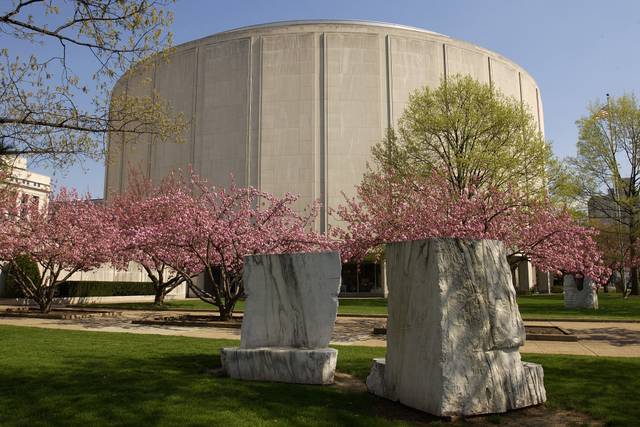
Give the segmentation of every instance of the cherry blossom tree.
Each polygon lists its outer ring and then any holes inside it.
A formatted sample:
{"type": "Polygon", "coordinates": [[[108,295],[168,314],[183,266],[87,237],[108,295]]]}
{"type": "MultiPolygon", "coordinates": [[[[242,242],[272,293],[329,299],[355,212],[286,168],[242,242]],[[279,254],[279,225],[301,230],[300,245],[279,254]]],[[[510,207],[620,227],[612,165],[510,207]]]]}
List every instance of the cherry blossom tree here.
{"type": "Polygon", "coordinates": [[[43,313],[50,311],[55,292],[59,285],[66,282],[77,271],[88,271],[106,262],[118,243],[117,231],[108,210],[86,197],[81,197],[74,191],[63,189],[52,197],[46,208],[40,209],[37,203],[29,202],[4,207],[4,212],[0,219],[0,259],[6,261],[4,267],[11,266],[10,271],[23,294],[35,301],[43,313]],[[40,283],[35,283],[16,261],[21,256],[26,256],[38,264],[42,279],[40,283]]]}
{"type": "Polygon", "coordinates": [[[174,248],[187,252],[199,261],[199,268],[195,269],[188,263],[168,264],[183,275],[190,289],[204,301],[215,305],[218,309],[221,320],[229,320],[233,313],[235,305],[244,292],[242,272],[245,256],[255,254],[269,254],[293,252],[330,250],[334,246],[329,239],[311,230],[319,210],[319,204],[310,205],[302,215],[295,212],[292,206],[298,197],[290,194],[278,197],[251,187],[241,187],[232,182],[227,188],[210,187],[207,182],[191,173],[191,181],[194,190],[193,197],[184,197],[176,207],[170,221],[165,224],[165,231],[172,239],[174,248]],[[204,271],[207,281],[213,285],[210,291],[197,287],[192,279],[193,271],[204,271]]]}
{"type": "Polygon", "coordinates": [[[483,189],[470,186],[461,190],[453,188],[442,175],[434,172],[426,178],[398,179],[391,173],[371,172],[357,189],[357,197],[351,199],[331,213],[345,225],[331,230],[333,236],[341,241],[343,259],[359,260],[370,254],[380,256],[383,243],[396,241],[442,237],[450,237],[474,239],[494,239],[503,241],[512,254],[524,255],[543,271],[582,273],[600,282],[606,280],[608,273],[594,239],[596,232],[592,229],[578,225],[567,211],[554,207],[548,200],[540,199],[527,200],[514,190],[483,189]]]}
{"type": "Polygon", "coordinates": [[[132,170],[130,174],[128,190],[115,197],[111,206],[120,234],[121,248],[112,255],[111,263],[125,269],[131,261],[136,262],[145,270],[154,287],[155,293],[154,304],[161,305],[168,293],[185,282],[186,278],[194,276],[202,271],[199,260],[190,252],[176,246],[174,240],[174,218],[176,211],[192,204],[191,188],[184,184],[181,174],[170,174],[156,187],[151,180],[132,170]],[[170,266],[176,266],[180,272],[170,266]]]}

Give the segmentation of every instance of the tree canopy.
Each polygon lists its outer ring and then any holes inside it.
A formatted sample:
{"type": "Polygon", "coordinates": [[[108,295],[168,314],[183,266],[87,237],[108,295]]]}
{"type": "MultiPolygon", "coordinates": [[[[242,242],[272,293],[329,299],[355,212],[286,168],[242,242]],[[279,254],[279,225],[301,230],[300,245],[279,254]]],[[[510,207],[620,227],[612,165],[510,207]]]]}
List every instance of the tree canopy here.
{"type": "Polygon", "coordinates": [[[545,169],[550,157],[550,148],[545,142],[531,113],[517,100],[504,96],[489,85],[481,83],[467,76],[454,76],[446,79],[435,89],[425,87],[413,93],[395,129],[391,130],[385,140],[374,148],[373,153],[377,166],[382,170],[393,170],[395,175],[401,178],[408,174],[415,176],[428,176],[435,171],[445,177],[453,187],[461,192],[473,185],[482,188],[505,188],[509,186],[532,193],[544,192],[545,169]]]}
{"type": "Polygon", "coordinates": [[[576,121],[580,137],[577,143],[577,155],[566,162],[570,165],[575,196],[584,206],[588,206],[590,220],[601,232],[602,238],[601,244],[608,249],[607,258],[619,268],[622,264],[631,269],[631,280],[632,292],[637,294],[639,290],[638,268],[640,264],[639,249],[640,237],[640,106],[635,95],[628,94],[602,102],[596,101],[588,106],[586,115],[576,121]]]}
{"type": "Polygon", "coordinates": [[[173,17],[165,8],[172,1],[158,0],[65,0],[57,2],[46,0],[15,0],[4,2],[0,9],[0,123],[0,154],[25,154],[36,160],[45,160],[61,166],[84,156],[98,159],[103,155],[105,136],[114,131],[133,136],[150,134],[161,141],[181,134],[185,120],[150,90],[151,95],[140,96],[124,93],[112,96],[110,92],[115,82],[127,73],[135,63],[139,67],[150,66],[171,43],[171,34],[168,29],[173,17]],[[77,69],[89,62],[89,69],[77,69]]]}

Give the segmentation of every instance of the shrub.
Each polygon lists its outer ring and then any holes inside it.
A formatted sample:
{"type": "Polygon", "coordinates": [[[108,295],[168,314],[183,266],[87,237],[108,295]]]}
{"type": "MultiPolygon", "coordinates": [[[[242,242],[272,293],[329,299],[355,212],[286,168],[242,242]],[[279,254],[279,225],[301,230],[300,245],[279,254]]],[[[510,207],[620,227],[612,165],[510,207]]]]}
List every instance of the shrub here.
{"type": "Polygon", "coordinates": [[[563,286],[561,285],[556,285],[554,284],[551,288],[551,293],[563,293],[563,286]]]}
{"type": "Polygon", "coordinates": [[[58,297],[86,297],[109,296],[153,295],[155,294],[152,282],[117,282],[95,281],[70,281],[59,285],[58,297]]]}

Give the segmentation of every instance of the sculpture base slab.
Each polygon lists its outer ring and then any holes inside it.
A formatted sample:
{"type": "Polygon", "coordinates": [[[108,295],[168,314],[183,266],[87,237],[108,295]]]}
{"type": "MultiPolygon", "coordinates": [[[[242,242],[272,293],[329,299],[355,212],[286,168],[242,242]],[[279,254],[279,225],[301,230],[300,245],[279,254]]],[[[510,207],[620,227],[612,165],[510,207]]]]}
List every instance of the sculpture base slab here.
{"type": "Polygon", "coordinates": [[[231,378],[246,380],[265,381],[306,384],[333,384],[338,351],[332,348],[316,349],[284,348],[266,347],[249,349],[239,348],[221,348],[222,367],[231,378]]]}
{"type": "MultiPolygon", "coordinates": [[[[506,410],[512,410],[541,404],[546,401],[546,391],[544,387],[544,376],[543,367],[538,364],[527,362],[522,362],[524,373],[524,384],[520,384],[520,387],[508,387],[514,395],[506,397],[507,405],[506,410]]],[[[388,399],[395,400],[385,392],[385,358],[375,358],[373,362],[370,373],[366,380],[366,385],[369,392],[375,395],[388,399]]],[[[441,413],[433,414],[440,416],[463,415],[479,415],[489,413],[484,411],[475,412],[472,408],[467,408],[472,410],[463,411],[459,414],[445,413],[441,413]]],[[[404,404],[408,406],[414,406],[401,401],[404,404]]],[[[425,410],[421,408],[414,409],[425,410]]]]}

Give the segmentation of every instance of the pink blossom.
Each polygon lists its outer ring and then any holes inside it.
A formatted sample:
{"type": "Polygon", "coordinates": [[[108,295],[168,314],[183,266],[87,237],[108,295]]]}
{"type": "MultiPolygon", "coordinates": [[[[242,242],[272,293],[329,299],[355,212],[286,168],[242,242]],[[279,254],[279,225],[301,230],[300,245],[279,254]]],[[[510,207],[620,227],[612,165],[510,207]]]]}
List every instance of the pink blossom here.
{"type": "Polygon", "coordinates": [[[602,255],[594,240],[595,230],[577,224],[566,211],[555,207],[547,200],[527,200],[513,191],[470,188],[461,193],[454,190],[445,178],[436,173],[426,178],[411,180],[401,179],[391,174],[381,174],[370,175],[357,189],[357,198],[350,199],[331,213],[344,224],[344,228],[332,228],[332,236],[340,240],[343,259],[361,259],[370,254],[381,255],[382,245],[387,242],[442,237],[451,237],[471,239],[493,239],[503,241],[512,254],[520,254],[529,258],[535,266],[544,271],[582,273],[600,282],[607,279],[609,271],[602,263],[602,255]]]}

